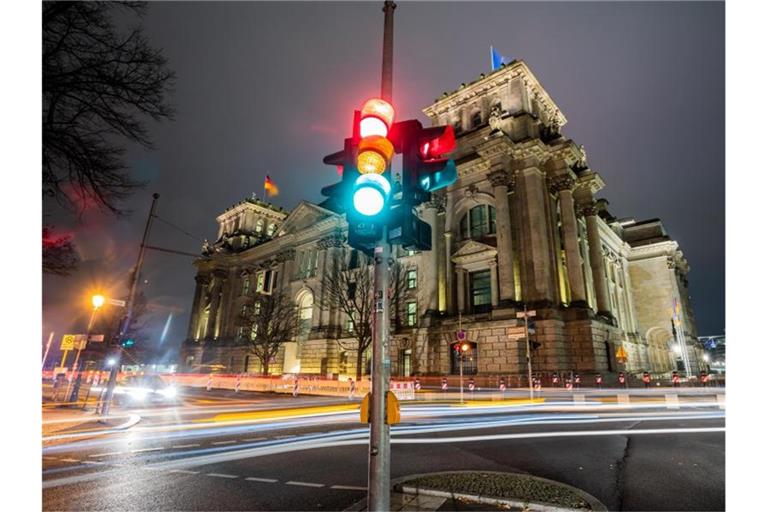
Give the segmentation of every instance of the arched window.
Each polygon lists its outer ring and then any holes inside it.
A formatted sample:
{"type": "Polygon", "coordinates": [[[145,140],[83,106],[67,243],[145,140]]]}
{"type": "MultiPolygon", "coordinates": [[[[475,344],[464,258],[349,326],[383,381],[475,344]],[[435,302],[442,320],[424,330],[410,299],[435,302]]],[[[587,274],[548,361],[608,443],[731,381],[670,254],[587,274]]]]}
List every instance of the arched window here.
{"type": "Polygon", "coordinates": [[[268,226],[267,231],[267,235],[271,237],[274,233],[276,228],[276,224],[274,223],[270,223],[268,226]]]}
{"type": "Polygon", "coordinates": [[[297,298],[297,305],[299,320],[298,339],[306,339],[312,326],[313,307],[314,303],[312,293],[304,289],[297,298]]]}
{"type": "Polygon", "coordinates": [[[471,119],[471,124],[472,128],[476,128],[480,126],[482,123],[482,116],[480,111],[477,111],[472,114],[471,119]]]}
{"type": "Polygon", "coordinates": [[[478,205],[469,210],[462,218],[459,224],[459,240],[472,239],[480,239],[488,235],[492,235],[496,233],[496,214],[495,207],[488,205],[478,205]]]}
{"type": "Polygon", "coordinates": [[[256,233],[260,233],[263,231],[264,227],[264,223],[263,219],[259,218],[258,220],[257,218],[255,229],[256,233]]]}

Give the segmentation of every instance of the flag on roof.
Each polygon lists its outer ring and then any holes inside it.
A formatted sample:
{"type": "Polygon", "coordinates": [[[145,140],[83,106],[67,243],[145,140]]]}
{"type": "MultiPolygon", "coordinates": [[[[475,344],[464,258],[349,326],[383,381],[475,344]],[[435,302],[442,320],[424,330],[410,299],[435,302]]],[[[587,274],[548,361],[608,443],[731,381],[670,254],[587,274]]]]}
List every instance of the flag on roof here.
{"type": "Polygon", "coordinates": [[[508,59],[500,54],[491,46],[490,48],[491,64],[492,72],[500,68],[502,64],[508,64],[508,59]]]}
{"type": "Polygon", "coordinates": [[[264,189],[268,196],[271,197],[277,196],[279,192],[278,188],[272,180],[271,180],[269,175],[265,175],[264,189]]]}

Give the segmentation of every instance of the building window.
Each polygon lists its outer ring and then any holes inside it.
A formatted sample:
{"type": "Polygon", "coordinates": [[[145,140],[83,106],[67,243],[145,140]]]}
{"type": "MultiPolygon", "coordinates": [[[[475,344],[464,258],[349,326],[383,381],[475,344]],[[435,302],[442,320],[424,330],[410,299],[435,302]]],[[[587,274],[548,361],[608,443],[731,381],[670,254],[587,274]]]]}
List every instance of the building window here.
{"type": "Polygon", "coordinates": [[[264,227],[264,223],[263,219],[258,219],[256,222],[255,229],[256,233],[260,233],[263,231],[264,227]]]}
{"type": "Polygon", "coordinates": [[[250,277],[248,276],[247,275],[243,281],[242,295],[246,295],[249,293],[250,287],[250,277]]]}
{"type": "Polygon", "coordinates": [[[488,235],[492,235],[496,233],[496,212],[495,207],[488,205],[479,205],[474,207],[462,217],[459,226],[459,240],[470,239],[480,239],[488,235]]]}
{"type": "Polygon", "coordinates": [[[471,308],[473,313],[480,313],[489,311],[491,307],[491,293],[490,270],[484,270],[470,273],[471,308]]]}
{"type": "Polygon", "coordinates": [[[406,302],[406,326],[416,326],[417,314],[417,302],[406,302]]]}
{"type": "Polygon", "coordinates": [[[243,305],[241,309],[241,316],[244,318],[248,317],[247,316],[247,305],[243,305]]]}
{"type": "Polygon", "coordinates": [[[304,279],[315,276],[317,272],[318,256],[318,251],[315,249],[307,249],[309,250],[301,251],[298,255],[298,265],[297,278],[304,279]]]}
{"type": "Polygon", "coordinates": [[[401,376],[406,377],[411,376],[412,368],[412,363],[411,356],[412,358],[412,353],[411,349],[404,349],[400,351],[400,371],[401,376]]]}
{"type": "Polygon", "coordinates": [[[347,333],[352,334],[354,333],[354,322],[352,319],[348,319],[346,325],[346,329],[347,333]]]}
{"type": "Polygon", "coordinates": [[[491,107],[491,111],[495,110],[502,111],[502,105],[500,101],[498,101],[491,107]]]}
{"type": "Polygon", "coordinates": [[[417,270],[413,269],[407,271],[406,278],[406,283],[407,289],[415,289],[417,286],[417,270]]]}
{"type": "Polygon", "coordinates": [[[299,320],[298,339],[306,339],[311,329],[313,312],[313,297],[311,293],[305,290],[306,291],[301,292],[297,300],[299,320]]]}
{"type": "Polygon", "coordinates": [[[271,237],[274,233],[276,228],[276,224],[274,223],[270,223],[268,226],[266,234],[271,237]]]}
{"type": "Polygon", "coordinates": [[[473,112],[471,119],[471,124],[472,128],[476,128],[480,126],[482,123],[482,118],[481,113],[482,112],[478,111],[474,113],[473,112]]]}
{"type": "Polygon", "coordinates": [[[454,133],[457,135],[463,132],[463,128],[461,120],[462,119],[457,119],[453,124],[454,133]]]}
{"type": "Polygon", "coordinates": [[[256,287],[256,292],[264,294],[271,294],[272,292],[274,276],[275,272],[271,270],[265,270],[267,271],[262,271],[257,274],[256,287]]]}

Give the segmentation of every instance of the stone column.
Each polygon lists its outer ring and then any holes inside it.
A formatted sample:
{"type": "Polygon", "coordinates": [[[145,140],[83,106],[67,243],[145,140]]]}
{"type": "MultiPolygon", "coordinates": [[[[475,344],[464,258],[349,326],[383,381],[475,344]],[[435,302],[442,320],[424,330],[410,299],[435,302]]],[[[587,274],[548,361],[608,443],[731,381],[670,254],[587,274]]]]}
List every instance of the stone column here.
{"type": "Polygon", "coordinates": [[[205,289],[210,281],[210,276],[206,274],[198,274],[195,278],[196,284],[194,297],[192,306],[188,331],[188,339],[198,339],[197,333],[198,334],[200,314],[200,305],[205,289]]]}
{"type": "Polygon", "coordinates": [[[219,308],[221,300],[222,284],[226,277],[226,273],[219,271],[214,271],[214,281],[212,292],[211,302],[205,338],[207,340],[212,340],[216,336],[219,316],[219,308]]]}
{"type": "Polygon", "coordinates": [[[607,288],[605,265],[599,232],[599,221],[597,213],[597,209],[594,202],[582,208],[582,213],[586,218],[590,265],[595,289],[597,306],[597,313],[611,315],[611,311],[607,288]]]}
{"type": "Polygon", "coordinates": [[[529,167],[520,171],[517,179],[516,194],[520,196],[520,210],[523,239],[520,246],[524,280],[523,293],[523,300],[529,304],[535,303],[554,304],[555,298],[552,258],[549,250],[550,246],[550,232],[545,201],[549,194],[545,185],[543,172],[535,167],[529,167]]]}
{"type": "Polygon", "coordinates": [[[490,274],[491,298],[491,303],[493,307],[497,307],[499,304],[499,290],[498,267],[496,260],[490,262],[489,266],[490,274]]]}
{"type": "MultiPolygon", "coordinates": [[[[437,313],[439,309],[438,297],[438,259],[440,256],[438,250],[437,214],[437,209],[440,202],[434,199],[424,204],[423,216],[423,220],[431,226],[431,239],[432,249],[428,255],[428,264],[421,267],[419,270],[424,273],[423,278],[419,280],[426,285],[426,291],[428,299],[427,308],[427,314],[433,314],[437,313]]],[[[424,253],[421,254],[423,259],[424,253]]]]}
{"type": "Polygon", "coordinates": [[[445,230],[444,234],[445,242],[445,262],[446,282],[445,286],[446,290],[446,309],[449,314],[456,314],[453,301],[453,288],[454,268],[451,260],[452,242],[453,218],[454,201],[452,193],[449,189],[446,194],[445,230]]]}
{"type": "Polygon", "coordinates": [[[487,176],[493,187],[496,212],[496,230],[498,254],[498,276],[500,288],[499,292],[502,302],[513,302],[515,298],[514,267],[511,222],[508,192],[509,176],[507,172],[499,170],[491,173],[487,176]]]}
{"type": "Polygon", "coordinates": [[[466,272],[462,267],[457,267],[456,271],[457,277],[457,296],[458,312],[466,315],[466,295],[465,288],[466,272]]]}
{"type": "Polygon", "coordinates": [[[563,230],[564,243],[566,256],[566,266],[568,274],[568,282],[571,294],[571,305],[583,307],[587,306],[587,299],[579,245],[578,228],[574,205],[573,192],[574,180],[569,176],[562,176],[552,181],[552,189],[557,193],[560,205],[560,213],[563,230]]]}

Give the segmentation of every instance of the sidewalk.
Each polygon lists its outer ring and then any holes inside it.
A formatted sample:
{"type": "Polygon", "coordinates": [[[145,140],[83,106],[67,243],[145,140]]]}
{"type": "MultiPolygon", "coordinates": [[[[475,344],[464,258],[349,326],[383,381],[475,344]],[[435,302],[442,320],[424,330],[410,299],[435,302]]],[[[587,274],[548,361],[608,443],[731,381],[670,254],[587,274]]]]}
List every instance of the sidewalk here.
{"type": "MultiPolygon", "coordinates": [[[[520,508],[500,507],[487,504],[463,501],[455,499],[422,495],[408,494],[398,493],[393,491],[390,495],[390,510],[400,512],[421,512],[444,511],[485,511],[502,510],[510,512],[516,512],[524,510],[520,508]]],[[[347,512],[363,512],[367,511],[367,497],[344,510],[347,512]]]]}
{"type": "Polygon", "coordinates": [[[85,411],[78,407],[68,408],[64,406],[55,408],[44,408],[42,416],[42,433],[43,441],[47,446],[57,439],[45,439],[68,434],[87,434],[91,432],[95,433],[114,428],[127,428],[136,422],[138,417],[132,419],[130,414],[110,415],[104,422],[94,412],[92,407],[85,411]]]}

